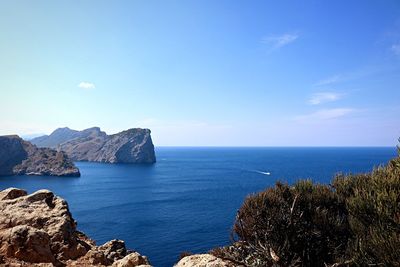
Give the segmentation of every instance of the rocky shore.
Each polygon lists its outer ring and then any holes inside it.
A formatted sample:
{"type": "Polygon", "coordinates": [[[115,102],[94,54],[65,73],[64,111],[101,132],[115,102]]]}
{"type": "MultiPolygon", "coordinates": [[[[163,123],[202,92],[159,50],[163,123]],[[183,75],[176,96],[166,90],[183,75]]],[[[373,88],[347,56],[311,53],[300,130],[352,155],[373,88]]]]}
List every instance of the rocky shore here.
{"type": "Polygon", "coordinates": [[[65,153],[66,152],[58,151],[48,148],[39,148],[27,141],[25,141],[16,135],[11,135],[7,136],[0,136],[0,176],[9,175],[40,175],[63,176],[80,176],[79,170],[65,153]]]}
{"type": "Polygon", "coordinates": [[[112,240],[100,246],[96,246],[94,241],[76,229],[77,224],[72,217],[66,201],[47,190],[40,190],[29,195],[24,190],[13,188],[0,191],[0,266],[98,266],[131,267],[135,266],[150,267],[148,259],[136,252],[127,249],[123,240],[112,240]]]}

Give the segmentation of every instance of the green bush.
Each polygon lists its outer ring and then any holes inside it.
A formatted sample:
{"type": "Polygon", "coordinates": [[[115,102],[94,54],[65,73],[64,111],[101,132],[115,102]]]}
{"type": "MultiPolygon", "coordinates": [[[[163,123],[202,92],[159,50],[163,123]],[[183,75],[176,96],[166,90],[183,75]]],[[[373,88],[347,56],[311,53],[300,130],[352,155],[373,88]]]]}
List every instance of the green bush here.
{"type": "Polygon", "coordinates": [[[345,202],[339,200],[333,190],[326,186],[320,185],[314,185],[309,181],[300,181],[291,187],[286,184],[277,183],[274,188],[270,188],[265,191],[248,197],[239,211],[233,229],[235,239],[239,242],[227,249],[224,256],[224,250],[216,250],[215,253],[222,257],[231,259],[249,266],[322,266],[326,263],[333,263],[344,260],[344,256],[347,248],[347,241],[350,235],[345,202]],[[232,256],[233,249],[236,255],[232,256]]]}
{"type": "Polygon", "coordinates": [[[345,200],[347,209],[349,213],[349,223],[354,236],[352,241],[351,252],[353,261],[358,265],[364,266],[377,264],[383,266],[400,266],[400,157],[390,161],[387,166],[375,169],[372,173],[360,175],[339,176],[334,180],[333,185],[339,197],[345,200]]]}
{"type": "Polygon", "coordinates": [[[286,184],[278,183],[274,187],[248,197],[238,212],[232,232],[233,245],[221,248],[214,249],[211,253],[219,257],[228,259],[247,266],[400,266],[400,157],[389,162],[387,166],[378,168],[370,173],[355,175],[340,175],[336,177],[331,185],[319,185],[307,180],[298,182],[292,186],[286,184]]]}

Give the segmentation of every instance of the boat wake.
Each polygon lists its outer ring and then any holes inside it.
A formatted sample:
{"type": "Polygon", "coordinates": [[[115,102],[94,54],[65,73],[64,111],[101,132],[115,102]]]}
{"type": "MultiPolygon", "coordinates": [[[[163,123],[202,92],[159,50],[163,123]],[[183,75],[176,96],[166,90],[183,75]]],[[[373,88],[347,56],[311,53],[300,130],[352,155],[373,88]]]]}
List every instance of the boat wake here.
{"type": "Polygon", "coordinates": [[[267,175],[271,175],[271,173],[269,172],[265,172],[257,170],[255,170],[255,172],[260,174],[267,175]]]}

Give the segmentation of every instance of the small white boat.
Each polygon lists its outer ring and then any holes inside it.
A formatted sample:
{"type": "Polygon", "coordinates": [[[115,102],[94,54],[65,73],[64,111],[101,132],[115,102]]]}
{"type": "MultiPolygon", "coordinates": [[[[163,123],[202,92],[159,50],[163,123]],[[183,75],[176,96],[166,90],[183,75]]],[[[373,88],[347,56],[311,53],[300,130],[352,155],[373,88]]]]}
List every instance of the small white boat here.
{"type": "Polygon", "coordinates": [[[265,172],[256,170],[256,172],[264,175],[271,175],[271,173],[269,172],[265,172]]]}

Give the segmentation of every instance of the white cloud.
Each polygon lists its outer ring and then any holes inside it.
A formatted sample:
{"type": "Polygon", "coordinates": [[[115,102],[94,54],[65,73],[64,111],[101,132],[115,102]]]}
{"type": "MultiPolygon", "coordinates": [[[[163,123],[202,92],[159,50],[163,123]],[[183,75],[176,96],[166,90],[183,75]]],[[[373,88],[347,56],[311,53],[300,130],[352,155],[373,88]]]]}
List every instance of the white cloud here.
{"type": "Polygon", "coordinates": [[[308,114],[295,117],[295,120],[301,122],[311,122],[328,120],[335,119],[346,116],[347,115],[354,112],[355,110],[351,108],[336,108],[332,109],[324,109],[308,114]]]}
{"type": "Polygon", "coordinates": [[[79,83],[78,87],[84,89],[94,89],[95,87],[96,86],[92,83],[88,82],[82,82],[80,83],[79,83]]]}
{"type": "Polygon", "coordinates": [[[286,34],[279,35],[277,36],[269,36],[265,37],[262,39],[262,43],[269,45],[273,49],[278,49],[291,43],[298,39],[299,35],[286,33],[286,34]]]}
{"type": "Polygon", "coordinates": [[[317,105],[338,100],[342,97],[342,94],[340,94],[332,92],[322,92],[318,93],[314,93],[310,98],[308,102],[309,104],[313,105],[317,105]]]}
{"type": "MultiPolygon", "coordinates": [[[[391,66],[375,65],[367,65],[369,66],[364,66],[354,70],[333,75],[324,79],[320,80],[313,84],[314,87],[325,87],[333,84],[340,83],[344,83],[350,81],[360,80],[365,81],[369,77],[377,75],[382,74],[396,70],[396,67],[391,66]]],[[[395,45],[391,48],[394,53],[397,48],[400,56],[400,44],[398,44],[398,47],[395,45]]]]}
{"type": "Polygon", "coordinates": [[[391,49],[394,54],[398,56],[400,56],[400,44],[395,44],[391,46],[391,49]]]}
{"type": "Polygon", "coordinates": [[[340,81],[341,80],[341,76],[340,75],[336,75],[319,81],[314,85],[316,86],[320,86],[329,85],[340,81]]]}

